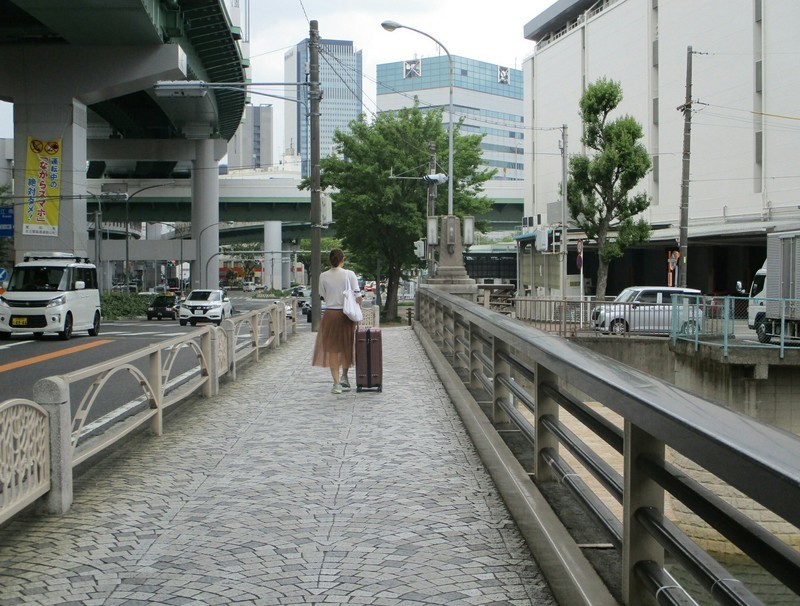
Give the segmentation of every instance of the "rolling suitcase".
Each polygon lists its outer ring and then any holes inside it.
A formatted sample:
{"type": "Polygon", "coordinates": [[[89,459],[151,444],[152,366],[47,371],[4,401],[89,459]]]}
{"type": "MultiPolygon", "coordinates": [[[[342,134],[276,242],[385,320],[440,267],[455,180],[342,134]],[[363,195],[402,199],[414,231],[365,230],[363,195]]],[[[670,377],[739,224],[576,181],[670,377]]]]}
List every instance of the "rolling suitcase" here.
{"type": "Polygon", "coordinates": [[[356,382],[357,393],[365,389],[377,389],[378,392],[382,392],[382,352],[381,329],[373,327],[357,328],[355,338],[356,382]]]}

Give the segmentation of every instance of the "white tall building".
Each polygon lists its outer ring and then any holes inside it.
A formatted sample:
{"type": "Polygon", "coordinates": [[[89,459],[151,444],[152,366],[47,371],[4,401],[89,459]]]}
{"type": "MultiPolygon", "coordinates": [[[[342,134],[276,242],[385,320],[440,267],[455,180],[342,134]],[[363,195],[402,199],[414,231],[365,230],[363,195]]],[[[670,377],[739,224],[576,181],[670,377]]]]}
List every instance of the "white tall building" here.
{"type": "Polygon", "coordinates": [[[653,200],[644,218],[656,228],[651,245],[618,263],[620,282],[659,279],[666,275],[666,251],[676,248],[680,218],[684,130],[684,115],[678,108],[686,103],[687,47],[692,47],[692,104],[689,195],[689,284],[708,292],[730,290],[735,279],[748,280],[764,259],[766,231],[800,227],[800,171],[797,167],[800,132],[798,97],[800,93],[800,40],[795,31],[800,19],[800,3],[795,0],[727,0],[723,2],[698,2],[690,0],[560,0],[524,26],[525,37],[536,42],[535,53],[524,63],[526,122],[530,136],[526,138],[526,186],[525,215],[547,224],[547,204],[560,200],[562,173],[559,126],[568,125],[568,153],[584,153],[578,104],[585,87],[603,77],[621,82],[624,97],[614,117],[629,114],[644,127],[644,144],[652,153],[653,170],[640,186],[653,200]]]}
{"type": "MultiPolygon", "coordinates": [[[[337,129],[348,133],[349,123],[358,118],[363,111],[362,96],[362,51],[355,51],[352,41],[320,39],[319,81],[323,96],[320,105],[320,153],[321,159],[334,153],[333,136],[337,129]]],[[[308,86],[292,86],[285,89],[284,95],[291,99],[299,99],[300,102],[285,102],[284,150],[288,155],[300,155],[302,177],[310,174],[310,150],[308,113],[310,106],[308,86]]],[[[305,39],[284,54],[285,82],[308,82],[309,39],[305,39]]]]}

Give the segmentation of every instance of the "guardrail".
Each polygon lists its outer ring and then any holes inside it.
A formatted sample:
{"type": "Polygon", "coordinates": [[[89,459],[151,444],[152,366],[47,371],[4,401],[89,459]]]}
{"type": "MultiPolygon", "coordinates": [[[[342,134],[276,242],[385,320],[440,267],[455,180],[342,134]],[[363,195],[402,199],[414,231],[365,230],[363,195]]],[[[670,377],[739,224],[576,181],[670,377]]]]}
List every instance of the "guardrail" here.
{"type": "Polygon", "coordinates": [[[199,393],[210,398],[218,393],[220,380],[227,377],[235,381],[237,369],[246,363],[258,361],[263,351],[276,348],[296,331],[296,323],[287,321],[284,305],[273,305],[263,309],[242,313],[222,322],[219,327],[209,324],[176,337],[84,369],[40,380],[33,386],[31,399],[14,399],[0,403],[0,525],[43,497],[44,510],[50,513],[65,513],[72,503],[72,478],[74,468],[104,451],[132,432],[148,424],[155,435],[161,435],[165,410],[199,393]],[[93,415],[93,410],[109,391],[108,387],[122,381],[131,376],[142,393],[123,408],[128,412],[122,417],[117,409],[112,417],[93,415]],[[194,359],[194,366],[176,377],[173,370],[179,357],[184,362],[194,359]],[[73,392],[88,382],[88,388],[75,398],[73,392]]]}
{"type": "Polygon", "coordinates": [[[688,579],[721,604],[755,605],[765,603],[741,580],[687,534],[698,521],[763,567],[768,576],[767,587],[780,588],[789,595],[784,604],[800,595],[800,507],[800,438],[698,397],[613,360],[439,290],[421,286],[418,296],[419,321],[415,326],[486,465],[560,603],[573,605],[638,604],[695,604],[694,599],[675,577],[688,579]],[[577,546],[542,495],[561,491],[590,513],[618,559],[593,557],[613,564],[609,571],[599,567],[595,575],[587,573],[590,545],[577,546]],[[580,433],[597,439],[592,447],[564,422],[570,414],[581,426],[580,433]],[[673,502],[697,516],[689,521],[676,514],[664,515],[673,502]],[[598,450],[607,450],[623,457],[621,469],[614,468],[598,450]],[[723,495],[709,489],[705,479],[713,474],[724,486],[723,495]],[[598,408],[620,416],[621,427],[597,412],[598,408]],[[672,557],[678,568],[669,573],[664,562],[672,557]],[[778,528],[786,542],[772,535],[778,528]],[[593,478],[596,488],[582,478],[593,478]]]}
{"type": "Polygon", "coordinates": [[[780,358],[784,358],[786,349],[800,347],[800,339],[794,334],[798,326],[798,322],[791,319],[795,314],[790,313],[797,304],[797,300],[787,299],[761,299],[767,304],[772,304],[777,311],[775,323],[777,335],[763,335],[759,338],[757,328],[759,323],[764,323],[763,318],[758,318],[753,328],[749,327],[748,315],[749,297],[724,296],[707,298],[705,302],[703,329],[692,335],[673,335],[673,338],[681,338],[694,342],[696,352],[701,344],[713,345],[722,348],[724,357],[728,357],[730,349],[767,349],[778,350],[780,358]]]}

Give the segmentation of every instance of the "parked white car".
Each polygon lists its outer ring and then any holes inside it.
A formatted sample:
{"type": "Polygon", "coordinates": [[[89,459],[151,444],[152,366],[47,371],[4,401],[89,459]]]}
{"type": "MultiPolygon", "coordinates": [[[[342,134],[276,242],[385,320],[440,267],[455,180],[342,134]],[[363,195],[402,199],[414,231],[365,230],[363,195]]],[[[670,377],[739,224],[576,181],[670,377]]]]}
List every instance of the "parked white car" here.
{"type": "Polygon", "coordinates": [[[188,322],[193,326],[198,322],[213,322],[219,325],[223,319],[231,318],[233,311],[231,302],[224,290],[216,289],[202,289],[191,291],[181,305],[179,311],[179,324],[184,327],[188,322]]]}
{"type": "Polygon", "coordinates": [[[593,309],[591,317],[591,325],[594,330],[605,333],[616,334],[636,333],[667,334],[671,332],[673,317],[677,319],[680,333],[693,334],[701,328],[702,314],[702,299],[700,291],[692,288],[635,286],[624,289],[612,302],[601,304],[593,309]],[[680,295],[679,299],[689,299],[685,304],[679,300],[677,310],[673,304],[673,295],[680,295]]]}
{"type": "Polygon", "coordinates": [[[255,282],[251,281],[247,281],[243,283],[243,289],[241,289],[245,292],[254,292],[256,291],[256,287],[255,282]]]}
{"type": "Polygon", "coordinates": [[[0,298],[0,339],[9,339],[13,333],[32,333],[36,339],[46,333],[57,333],[62,340],[70,339],[74,331],[87,331],[90,336],[97,336],[100,330],[101,308],[96,267],[85,258],[66,252],[43,252],[39,253],[26,253],[23,261],[14,268],[8,281],[4,284],[6,291],[0,298]]]}

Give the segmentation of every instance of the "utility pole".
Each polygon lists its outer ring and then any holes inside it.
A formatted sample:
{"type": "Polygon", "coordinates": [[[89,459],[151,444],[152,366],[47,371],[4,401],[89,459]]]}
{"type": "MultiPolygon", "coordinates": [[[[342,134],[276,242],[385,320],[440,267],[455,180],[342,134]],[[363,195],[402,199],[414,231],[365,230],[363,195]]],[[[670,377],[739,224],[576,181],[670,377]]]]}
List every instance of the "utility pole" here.
{"type": "MultiPolygon", "coordinates": [[[[436,211],[435,204],[437,196],[437,182],[431,181],[428,186],[427,195],[427,216],[432,217],[436,215],[436,211]]],[[[429,165],[428,174],[432,175],[436,173],[436,143],[432,140],[429,144],[429,165]]],[[[427,269],[429,278],[433,277],[434,269],[434,248],[427,242],[426,249],[427,269]]]]}
{"type": "Polygon", "coordinates": [[[567,256],[568,250],[567,225],[568,221],[567,202],[568,157],[567,134],[567,125],[563,123],[562,128],[561,155],[562,153],[562,210],[560,251],[561,259],[561,280],[562,302],[561,325],[561,335],[566,337],[567,295],[567,256]]]}
{"type": "Polygon", "coordinates": [[[311,201],[311,263],[312,331],[318,330],[321,313],[321,303],[319,295],[319,279],[321,271],[321,192],[320,169],[320,105],[321,95],[319,77],[319,38],[318,23],[315,19],[310,22],[309,47],[309,59],[310,135],[310,169],[311,201]]]}
{"type": "Polygon", "coordinates": [[[684,130],[682,160],[682,178],[679,235],[678,286],[687,287],[688,225],[689,185],[690,169],[691,116],[692,112],[692,46],[687,46],[686,92],[685,104],[676,108],[684,113],[684,130]]]}

